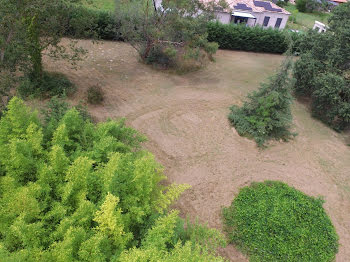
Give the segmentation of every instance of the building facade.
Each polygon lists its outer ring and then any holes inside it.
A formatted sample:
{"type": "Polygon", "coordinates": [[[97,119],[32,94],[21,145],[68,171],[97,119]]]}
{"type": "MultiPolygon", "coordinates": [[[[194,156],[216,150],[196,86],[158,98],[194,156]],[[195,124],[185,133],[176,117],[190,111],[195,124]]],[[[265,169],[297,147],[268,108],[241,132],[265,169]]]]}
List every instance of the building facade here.
{"type": "Polygon", "coordinates": [[[285,28],[287,22],[290,15],[290,13],[284,9],[271,2],[267,1],[241,0],[230,0],[226,1],[229,7],[224,10],[217,10],[215,13],[217,20],[224,24],[234,23],[235,24],[245,24],[248,26],[255,26],[259,25],[265,28],[274,28],[281,29],[285,28]]]}
{"type": "MultiPolygon", "coordinates": [[[[253,0],[226,0],[228,7],[224,9],[222,8],[217,8],[215,12],[216,20],[224,24],[228,24],[232,23],[237,24],[245,24],[248,26],[261,26],[265,28],[274,28],[281,29],[285,28],[287,22],[290,15],[290,13],[284,9],[271,2],[267,1],[253,0]]],[[[155,9],[162,8],[162,0],[153,0],[154,5],[155,9]]],[[[207,4],[212,1],[217,2],[216,0],[202,0],[203,4],[207,4]]]]}

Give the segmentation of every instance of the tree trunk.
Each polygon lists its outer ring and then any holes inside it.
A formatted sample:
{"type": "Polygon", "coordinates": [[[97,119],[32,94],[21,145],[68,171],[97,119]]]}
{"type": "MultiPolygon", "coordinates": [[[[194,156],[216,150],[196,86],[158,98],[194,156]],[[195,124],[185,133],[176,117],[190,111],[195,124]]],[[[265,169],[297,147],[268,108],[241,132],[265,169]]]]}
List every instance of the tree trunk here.
{"type": "Polygon", "coordinates": [[[153,42],[149,40],[148,39],[146,48],[142,57],[142,60],[145,61],[148,57],[153,46],[153,42]]]}
{"type": "Polygon", "coordinates": [[[7,37],[5,44],[3,48],[1,48],[0,53],[0,63],[3,63],[4,62],[5,54],[5,49],[8,44],[9,46],[9,44],[12,39],[13,35],[13,31],[10,31],[7,37]]]}
{"type": "Polygon", "coordinates": [[[30,74],[31,81],[36,83],[39,85],[41,84],[43,75],[42,55],[42,51],[40,41],[40,29],[36,17],[33,17],[29,26],[28,27],[28,39],[30,58],[32,65],[31,71],[30,74]]]}

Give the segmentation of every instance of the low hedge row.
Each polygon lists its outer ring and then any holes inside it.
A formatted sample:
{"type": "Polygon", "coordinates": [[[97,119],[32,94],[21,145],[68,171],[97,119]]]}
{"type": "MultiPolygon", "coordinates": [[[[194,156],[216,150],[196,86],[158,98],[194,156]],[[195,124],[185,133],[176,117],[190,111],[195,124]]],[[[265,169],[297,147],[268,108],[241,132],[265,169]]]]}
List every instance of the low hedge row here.
{"type": "Polygon", "coordinates": [[[213,22],[208,24],[208,40],[212,42],[216,42],[219,44],[219,48],[222,49],[238,50],[259,52],[276,53],[282,53],[286,52],[289,46],[290,39],[294,39],[297,38],[297,35],[292,33],[292,37],[288,37],[288,33],[284,31],[272,29],[264,29],[261,27],[249,27],[237,25],[229,24],[222,24],[218,22],[213,22]]]}
{"type": "Polygon", "coordinates": [[[67,13],[68,25],[66,31],[66,36],[76,38],[95,38],[105,40],[122,40],[119,30],[120,26],[120,23],[114,14],[110,12],[101,10],[93,9],[81,6],[72,6],[67,13]]]}

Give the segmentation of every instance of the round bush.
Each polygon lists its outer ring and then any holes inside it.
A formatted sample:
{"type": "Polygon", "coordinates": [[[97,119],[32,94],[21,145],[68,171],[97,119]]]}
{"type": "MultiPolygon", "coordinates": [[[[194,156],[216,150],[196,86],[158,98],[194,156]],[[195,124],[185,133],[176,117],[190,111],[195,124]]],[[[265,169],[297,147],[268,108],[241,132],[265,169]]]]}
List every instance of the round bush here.
{"type": "Polygon", "coordinates": [[[330,220],[322,206],[324,202],[322,199],[310,197],[299,191],[281,182],[273,181],[266,181],[261,183],[252,183],[249,187],[245,187],[241,189],[238,195],[233,201],[230,207],[223,209],[223,213],[225,229],[228,234],[230,242],[234,243],[243,252],[250,256],[250,261],[303,261],[307,262],[314,261],[316,262],[333,261],[338,250],[338,237],[334,228],[330,220]]]}

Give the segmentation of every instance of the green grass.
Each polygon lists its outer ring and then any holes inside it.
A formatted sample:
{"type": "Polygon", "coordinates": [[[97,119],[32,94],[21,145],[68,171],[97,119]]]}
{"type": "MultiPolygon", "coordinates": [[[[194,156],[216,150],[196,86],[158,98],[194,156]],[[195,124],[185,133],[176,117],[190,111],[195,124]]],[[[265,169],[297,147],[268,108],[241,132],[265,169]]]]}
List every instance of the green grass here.
{"type": "Polygon", "coordinates": [[[300,12],[297,10],[295,5],[289,4],[284,8],[291,13],[291,15],[289,19],[287,24],[287,28],[292,29],[305,31],[313,27],[316,20],[326,24],[330,15],[330,13],[304,13],[300,12]],[[292,23],[293,16],[296,20],[297,21],[293,22],[292,23]]]}
{"type": "Polygon", "coordinates": [[[84,5],[85,5],[91,8],[99,9],[107,11],[109,11],[113,12],[115,8],[115,0],[83,0],[84,5]]]}
{"type": "Polygon", "coordinates": [[[251,186],[242,188],[230,207],[224,208],[223,213],[225,226],[230,242],[234,243],[242,251],[250,256],[250,261],[277,261],[300,262],[328,262],[333,261],[338,250],[338,237],[332,224],[328,216],[322,206],[324,201],[318,198],[310,197],[299,191],[281,182],[275,181],[267,181],[260,183],[252,183],[251,186]]]}

